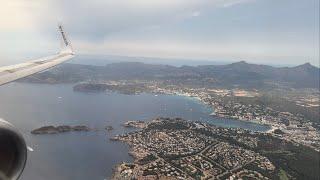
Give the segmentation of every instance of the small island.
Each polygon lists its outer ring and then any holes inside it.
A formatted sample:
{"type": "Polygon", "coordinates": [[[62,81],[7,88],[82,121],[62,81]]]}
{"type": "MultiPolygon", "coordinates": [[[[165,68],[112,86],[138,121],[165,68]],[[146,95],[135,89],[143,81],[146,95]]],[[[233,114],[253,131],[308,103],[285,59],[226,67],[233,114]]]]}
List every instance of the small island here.
{"type": "Polygon", "coordinates": [[[143,121],[128,121],[124,123],[123,126],[129,128],[144,128],[146,125],[147,124],[143,121]]]}
{"type": "Polygon", "coordinates": [[[106,125],[105,130],[110,131],[114,129],[112,126],[107,126],[106,125]]]}
{"type": "Polygon", "coordinates": [[[84,131],[86,132],[92,130],[89,127],[81,125],[75,126],[71,126],[64,125],[60,126],[44,126],[37,129],[32,130],[31,133],[32,134],[55,134],[67,132],[76,131],[84,131]]]}

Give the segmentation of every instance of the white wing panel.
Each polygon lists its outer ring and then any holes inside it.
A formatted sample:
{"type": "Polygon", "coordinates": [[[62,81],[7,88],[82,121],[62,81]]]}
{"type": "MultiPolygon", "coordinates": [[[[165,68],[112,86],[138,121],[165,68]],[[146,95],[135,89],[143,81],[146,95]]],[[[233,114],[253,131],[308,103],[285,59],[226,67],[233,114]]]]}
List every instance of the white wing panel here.
{"type": "Polygon", "coordinates": [[[55,66],[74,57],[74,53],[60,53],[60,54],[39,59],[30,61],[28,62],[15,65],[0,67],[0,85],[22,78],[47,69],[55,66]]]}

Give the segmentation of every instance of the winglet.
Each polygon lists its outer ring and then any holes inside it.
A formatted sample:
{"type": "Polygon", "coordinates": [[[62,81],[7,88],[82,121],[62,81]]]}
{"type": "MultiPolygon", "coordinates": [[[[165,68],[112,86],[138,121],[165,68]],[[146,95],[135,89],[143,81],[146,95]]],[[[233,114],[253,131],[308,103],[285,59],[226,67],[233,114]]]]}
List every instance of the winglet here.
{"type": "Polygon", "coordinates": [[[71,44],[69,40],[66,35],[65,30],[64,32],[63,27],[60,23],[58,26],[58,28],[61,34],[63,43],[63,46],[60,52],[61,53],[69,53],[74,54],[74,52],[71,44]]]}

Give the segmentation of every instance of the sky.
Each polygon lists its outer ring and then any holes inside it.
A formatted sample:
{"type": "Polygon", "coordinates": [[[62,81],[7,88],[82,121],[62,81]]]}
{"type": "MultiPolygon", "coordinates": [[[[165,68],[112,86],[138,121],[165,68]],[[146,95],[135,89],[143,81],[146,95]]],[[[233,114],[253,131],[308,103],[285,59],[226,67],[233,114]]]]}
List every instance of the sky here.
{"type": "Polygon", "coordinates": [[[319,0],[169,0],[36,0],[0,0],[0,63],[16,62],[58,52],[60,44],[59,35],[56,27],[59,22],[63,24],[77,54],[94,55],[113,55],[139,57],[148,57],[222,61],[238,61],[243,60],[251,63],[266,64],[287,64],[296,65],[308,62],[319,67],[319,0]]]}

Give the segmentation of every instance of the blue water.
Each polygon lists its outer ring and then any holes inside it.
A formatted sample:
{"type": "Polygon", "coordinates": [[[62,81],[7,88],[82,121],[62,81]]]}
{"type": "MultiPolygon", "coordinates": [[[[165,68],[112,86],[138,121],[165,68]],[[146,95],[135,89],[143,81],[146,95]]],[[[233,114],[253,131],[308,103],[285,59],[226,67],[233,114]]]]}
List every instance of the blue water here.
{"type": "Polygon", "coordinates": [[[4,86],[0,86],[0,117],[12,123],[23,133],[28,145],[35,150],[29,154],[26,168],[21,179],[24,180],[40,180],[75,179],[80,180],[95,179],[100,180],[110,177],[112,173],[112,168],[118,163],[125,161],[132,161],[132,159],[128,154],[128,147],[124,143],[111,141],[108,139],[116,134],[121,134],[131,130],[121,126],[121,124],[129,120],[148,120],[152,118],[160,116],[169,117],[180,117],[191,120],[203,121],[225,127],[239,127],[256,131],[265,131],[270,129],[266,126],[251,123],[233,120],[223,119],[219,119],[209,116],[212,110],[195,99],[178,96],[145,94],[135,95],[126,95],[115,93],[83,93],[73,92],[72,85],[47,85],[16,83],[11,83],[4,86]],[[100,129],[100,131],[68,133],[55,135],[31,135],[30,131],[36,128],[46,125],[86,125],[92,128],[100,129]],[[114,126],[114,131],[108,132],[103,130],[106,125],[114,126]]]}

